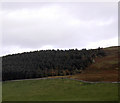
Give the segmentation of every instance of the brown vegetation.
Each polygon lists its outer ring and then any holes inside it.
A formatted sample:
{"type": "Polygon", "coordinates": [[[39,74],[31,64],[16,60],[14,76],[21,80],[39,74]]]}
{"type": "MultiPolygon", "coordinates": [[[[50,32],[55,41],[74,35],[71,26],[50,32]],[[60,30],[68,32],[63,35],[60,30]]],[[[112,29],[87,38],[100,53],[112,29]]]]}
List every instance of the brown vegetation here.
{"type": "Polygon", "coordinates": [[[80,74],[72,75],[74,76],[69,76],[69,78],[73,78],[81,80],[90,81],[113,81],[111,82],[116,81],[118,81],[118,73],[119,75],[118,70],[119,72],[118,63],[118,52],[120,49],[120,47],[110,47],[108,48],[104,48],[105,53],[106,51],[106,56],[104,57],[98,57],[95,59],[95,63],[92,64],[87,68],[80,74]]]}

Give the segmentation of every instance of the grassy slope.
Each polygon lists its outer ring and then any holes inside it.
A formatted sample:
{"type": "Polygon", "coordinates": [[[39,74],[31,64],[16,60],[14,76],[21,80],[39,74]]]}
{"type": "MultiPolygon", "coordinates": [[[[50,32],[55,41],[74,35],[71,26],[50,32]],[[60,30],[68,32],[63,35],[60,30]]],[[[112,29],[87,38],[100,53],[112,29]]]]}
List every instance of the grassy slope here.
{"type": "Polygon", "coordinates": [[[98,84],[92,84],[77,82],[79,81],[69,80],[56,79],[54,80],[31,80],[17,81],[7,82],[3,82],[3,101],[113,101],[118,99],[118,88],[117,84],[102,84],[104,83],[98,84]]]}
{"type": "Polygon", "coordinates": [[[106,51],[107,56],[103,57],[98,57],[95,59],[95,63],[91,65],[85,70],[80,74],[75,75],[73,76],[69,76],[70,78],[74,78],[82,80],[91,81],[118,81],[118,49],[120,49],[120,47],[110,47],[108,48],[104,48],[105,53],[106,51]]]}

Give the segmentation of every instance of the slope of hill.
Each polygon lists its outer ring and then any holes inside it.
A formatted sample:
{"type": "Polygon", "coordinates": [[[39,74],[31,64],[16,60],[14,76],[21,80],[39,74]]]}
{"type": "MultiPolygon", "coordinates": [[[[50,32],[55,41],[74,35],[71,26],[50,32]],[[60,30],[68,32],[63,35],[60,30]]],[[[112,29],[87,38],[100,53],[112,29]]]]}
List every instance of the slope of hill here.
{"type": "MultiPolygon", "coordinates": [[[[35,79],[31,80],[11,81],[5,81],[2,86],[3,94],[2,96],[3,102],[6,101],[106,101],[118,101],[118,84],[116,83],[83,83],[83,82],[66,79],[51,79],[33,80],[35,79]]],[[[64,77],[67,78],[75,78],[80,80],[91,81],[111,81],[118,81],[118,49],[120,49],[120,47],[110,47],[108,48],[104,48],[104,50],[106,54],[106,56],[98,56],[95,58],[95,62],[90,65],[84,70],[80,73],[79,74],[62,76],[53,76],[52,78],[64,77]]]]}
{"type": "Polygon", "coordinates": [[[99,57],[95,58],[95,63],[92,64],[84,70],[81,74],[77,74],[73,76],[69,76],[69,78],[75,78],[80,80],[91,81],[118,81],[119,68],[118,67],[118,59],[120,47],[115,46],[113,47],[104,48],[104,50],[106,54],[107,55],[103,57],[99,57]]]}
{"type": "Polygon", "coordinates": [[[87,49],[79,50],[71,50],[59,51],[61,50],[56,51],[54,50],[40,51],[25,53],[13,55],[3,57],[3,78],[4,80],[23,79],[35,78],[46,77],[52,76],[52,78],[56,78],[55,76],[59,77],[60,76],[64,76],[69,78],[73,78],[86,81],[114,81],[118,81],[118,70],[119,72],[118,65],[118,51],[120,48],[120,47],[116,46],[112,47],[111,47],[100,49],[101,48],[96,49],[86,50],[87,49]]]}
{"type": "Polygon", "coordinates": [[[93,63],[93,59],[97,56],[100,57],[105,55],[103,50],[102,48],[98,48],[96,49],[92,49],[88,50],[84,49],[80,50],[76,49],[62,50],[43,50],[31,52],[27,52],[23,53],[10,55],[4,56],[2,58],[2,78],[4,81],[7,80],[26,79],[33,78],[39,78],[51,76],[58,76],[73,75],[77,73],[79,73],[87,67],[92,63],[93,63]]]}

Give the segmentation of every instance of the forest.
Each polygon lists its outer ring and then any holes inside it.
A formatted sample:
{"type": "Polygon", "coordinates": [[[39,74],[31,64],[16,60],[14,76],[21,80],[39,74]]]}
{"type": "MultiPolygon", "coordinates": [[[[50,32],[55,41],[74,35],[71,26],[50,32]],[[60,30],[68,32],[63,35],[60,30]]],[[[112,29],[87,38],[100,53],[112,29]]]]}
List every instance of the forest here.
{"type": "Polygon", "coordinates": [[[51,76],[58,76],[73,75],[79,73],[80,73],[87,67],[91,64],[95,62],[94,59],[97,57],[105,56],[106,55],[103,49],[103,48],[98,47],[100,48],[94,49],[88,49],[90,50],[84,49],[80,50],[76,49],[62,50],[56,49],[58,50],[41,50],[37,51],[20,53],[16,54],[8,55],[2,57],[2,79],[3,81],[10,80],[24,79],[35,78],[39,78],[51,76]]]}

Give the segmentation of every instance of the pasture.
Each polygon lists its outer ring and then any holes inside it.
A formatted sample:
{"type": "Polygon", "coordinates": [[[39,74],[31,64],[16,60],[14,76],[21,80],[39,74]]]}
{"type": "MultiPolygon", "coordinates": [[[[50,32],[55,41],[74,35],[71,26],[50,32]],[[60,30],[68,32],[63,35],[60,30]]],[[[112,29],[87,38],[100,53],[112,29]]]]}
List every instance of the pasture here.
{"type": "Polygon", "coordinates": [[[14,81],[9,81],[3,82],[3,89],[2,87],[3,93],[3,101],[117,101],[118,99],[118,84],[106,83],[95,83],[93,84],[80,82],[78,81],[66,79],[47,79],[43,80],[32,80],[14,81]]]}

